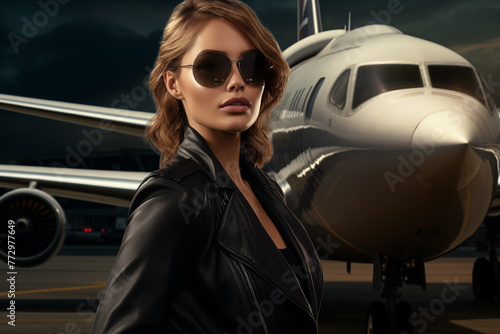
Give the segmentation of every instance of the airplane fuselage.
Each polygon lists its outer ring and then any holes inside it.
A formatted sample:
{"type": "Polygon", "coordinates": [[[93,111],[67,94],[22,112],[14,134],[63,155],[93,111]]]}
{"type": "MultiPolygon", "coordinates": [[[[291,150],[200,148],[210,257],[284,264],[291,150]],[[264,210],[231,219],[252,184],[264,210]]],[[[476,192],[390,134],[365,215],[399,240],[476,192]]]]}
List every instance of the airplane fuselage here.
{"type": "Polygon", "coordinates": [[[267,167],[285,192],[288,204],[305,225],[313,241],[319,245],[336,244],[335,250],[325,247],[322,254],[325,258],[370,263],[379,256],[407,261],[413,259],[429,260],[451,251],[474,233],[487,213],[497,185],[497,143],[500,137],[500,125],[497,111],[480,76],[471,64],[453,51],[439,45],[402,34],[394,28],[383,26],[367,26],[341,35],[328,44],[315,56],[292,67],[292,75],[281,103],[272,113],[273,158],[267,167]]]}

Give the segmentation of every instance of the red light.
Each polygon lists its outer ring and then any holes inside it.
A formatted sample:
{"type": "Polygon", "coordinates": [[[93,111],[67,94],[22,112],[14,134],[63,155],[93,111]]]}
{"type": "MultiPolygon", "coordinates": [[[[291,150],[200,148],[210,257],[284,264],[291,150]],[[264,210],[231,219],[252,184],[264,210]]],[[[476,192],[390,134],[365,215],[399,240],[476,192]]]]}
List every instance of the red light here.
{"type": "Polygon", "coordinates": [[[88,229],[86,228],[84,228],[84,232],[88,232],[88,229]]]}
{"type": "Polygon", "coordinates": [[[90,228],[89,227],[88,232],[92,232],[92,228],[90,228]]]}
{"type": "Polygon", "coordinates": [[[101,232],[105,232],[105,229],[103,228],[102,227],[101,232]]]}

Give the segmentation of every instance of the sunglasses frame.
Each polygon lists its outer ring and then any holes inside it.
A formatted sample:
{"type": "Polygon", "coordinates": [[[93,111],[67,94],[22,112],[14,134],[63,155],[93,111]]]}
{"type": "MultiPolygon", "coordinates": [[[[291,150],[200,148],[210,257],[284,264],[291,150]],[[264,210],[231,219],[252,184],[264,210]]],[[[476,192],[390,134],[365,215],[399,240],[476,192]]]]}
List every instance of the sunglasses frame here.
{"type": "MultiPolygon", "coordinates": [[[[255,49],[245,53],[240,59],[231,59],[222,53],[215,51],[210,51],[202,52],[196,56],[193,64],[180,65],[176,68],[183,67],[192,67],[194,77],[197,83],[204,87],[211,88],[215,88],[225,83],[226,79],[231,75],[232,62],[237,62],[239,72],[245,83],[246,84],[252,86],[256,86],[256,84],[252,82],[253,78],[246,78],[242,71],[241,67],[241,63],[249,54],[254,54],[258,57],[262,57],[265,64],[267,60],[259,50],[255,49]],[[215,78],[213,83],[209,84],[200,78],[198,72],[197,61],[199,61],[200,57],[205,56],[212,54],[218,57],[223,57],[230,61],[230,65],[229,70],[225,78],[217,82],[217,78],[215,78]]],[[[260,86],[265,86],[265,74],[262,83],[260,86]]],[[[264,73],[271,67],[267,67],[264,71],[264,73]]]]}

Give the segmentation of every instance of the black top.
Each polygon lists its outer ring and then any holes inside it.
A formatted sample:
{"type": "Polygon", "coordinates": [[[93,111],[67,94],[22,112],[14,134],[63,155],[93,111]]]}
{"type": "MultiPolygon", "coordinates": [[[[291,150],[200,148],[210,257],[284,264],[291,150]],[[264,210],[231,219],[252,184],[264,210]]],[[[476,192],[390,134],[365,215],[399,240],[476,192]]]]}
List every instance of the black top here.
{"type": "Polygon", "coordinates": [[[304,290],[307,286],[305,279],[306,279],[305,272],[301,263],[298,257],[291,248],[288,247],[286,248],[279,249],[282,255],[285,259],[292,270],[293,273],[295,277],[298,281],[303,292],[304,290]]]}

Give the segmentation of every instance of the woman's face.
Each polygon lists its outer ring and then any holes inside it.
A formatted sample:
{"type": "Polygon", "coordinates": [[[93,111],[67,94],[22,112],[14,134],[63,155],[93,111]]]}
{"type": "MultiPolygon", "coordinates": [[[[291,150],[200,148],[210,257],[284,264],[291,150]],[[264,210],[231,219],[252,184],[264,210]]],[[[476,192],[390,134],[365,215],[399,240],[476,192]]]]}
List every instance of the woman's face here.
{"type": "MultiPolygon", "coordinates": [[[[264,86],[246,84],[239,72],[237,62],[232,62],[229,76],[224,83],[212,88],[208,88],[201,85],[196,81],[193,75],[194,67],[180,67],[174,72],[167,72],[165,79],[168,90],[173,96],[182,101],[190,125],[205,137],[215,132],[240,133],[250,128],[258,118],[264,86]]],[[[240,30],[224,19],[215,18],[206,23],[196,38],[192,47],[181,60],[180,65],[186,65],[193,64],[198,55],[208,50],[225,55],[232,60],[241,59],[246,52],[256,49],[254,45],[240,30]]]]}

